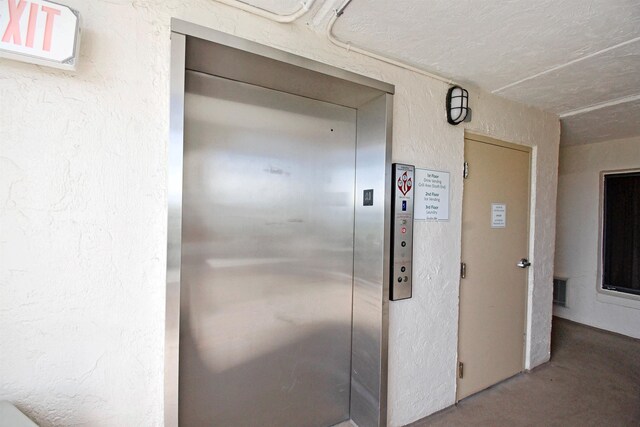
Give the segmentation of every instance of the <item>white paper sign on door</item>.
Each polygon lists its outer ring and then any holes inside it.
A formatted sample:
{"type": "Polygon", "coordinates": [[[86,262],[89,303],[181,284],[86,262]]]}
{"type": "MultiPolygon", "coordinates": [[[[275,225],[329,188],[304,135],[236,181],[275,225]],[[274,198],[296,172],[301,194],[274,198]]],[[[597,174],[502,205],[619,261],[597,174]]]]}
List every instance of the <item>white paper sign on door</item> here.
{"type": "Polygon", "coordinates": [[[415,194],[414,211],[414,220],[424,220],[445,221],[449,221],[450,179],[450,173],[438,171],[415,168],[415,185],[414,190],[415,194]]]}
{"type": "Polygon", "coordinates": [[[507,213],[506,208],[506,204],[498,203],[491,203],[491,228],[506,228],[506,217],[507,213]]]}

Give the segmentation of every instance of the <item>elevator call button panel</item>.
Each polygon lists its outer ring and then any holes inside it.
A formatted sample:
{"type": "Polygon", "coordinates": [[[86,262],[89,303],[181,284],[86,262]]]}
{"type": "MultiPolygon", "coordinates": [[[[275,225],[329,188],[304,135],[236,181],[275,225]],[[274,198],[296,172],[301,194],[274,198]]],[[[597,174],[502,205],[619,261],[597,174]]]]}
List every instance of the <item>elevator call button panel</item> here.
{"type": "Polygon", "coordinates": [[[391,239],[391,265],[390,300],[399,300],[411,298],[412,294],[413,211],[414,201],[414,166],[402,164],[393,164],[392,168],[391,239]]]}

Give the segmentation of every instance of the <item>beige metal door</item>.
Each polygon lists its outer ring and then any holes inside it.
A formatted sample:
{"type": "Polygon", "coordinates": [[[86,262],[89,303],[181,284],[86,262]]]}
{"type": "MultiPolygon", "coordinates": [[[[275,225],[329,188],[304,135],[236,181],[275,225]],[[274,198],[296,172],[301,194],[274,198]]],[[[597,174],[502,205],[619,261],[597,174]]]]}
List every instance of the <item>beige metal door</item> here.
{"type": "Polygon", "coordinates": [[[471,139],[465,139],[465,160],[468,165],[468,175],[464,182],[462,242],[462,270],[460,288],[459,355],[457,398],[459,400],[523,371],[527,283],[526,262],[518,267],[521,258],[528,258],[530,162],[530,149],[485,138],[471,139]]]}

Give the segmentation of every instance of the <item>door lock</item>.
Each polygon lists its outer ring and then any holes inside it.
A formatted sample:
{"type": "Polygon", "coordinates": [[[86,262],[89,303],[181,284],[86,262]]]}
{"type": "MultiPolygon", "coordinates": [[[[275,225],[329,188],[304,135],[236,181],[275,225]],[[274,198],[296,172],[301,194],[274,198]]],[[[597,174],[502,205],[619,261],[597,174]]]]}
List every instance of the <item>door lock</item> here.
{"type": "Polygon", "coordinates": [[[532,264],[526,258],[522,258],[517,264],[517,267],[522,268],[524,268],[523,269],[528,267],[532,264]]]}

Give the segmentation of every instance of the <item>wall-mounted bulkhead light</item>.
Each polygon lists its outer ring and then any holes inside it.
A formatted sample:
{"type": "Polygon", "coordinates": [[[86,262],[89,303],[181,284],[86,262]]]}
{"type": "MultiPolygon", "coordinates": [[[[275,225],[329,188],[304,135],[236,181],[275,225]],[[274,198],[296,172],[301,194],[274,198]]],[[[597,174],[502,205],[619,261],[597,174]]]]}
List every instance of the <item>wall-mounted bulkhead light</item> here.
{"type": "Polygon", "coordinates": [[[450,124],[457,125],[466,120],[468,115],[470,119],[470,109],[468,103],[468,99],[469,95],[467,90],[462,88],[459,86],[452,86],[447,93],[446,101],[447,119],[450,124]]]}

